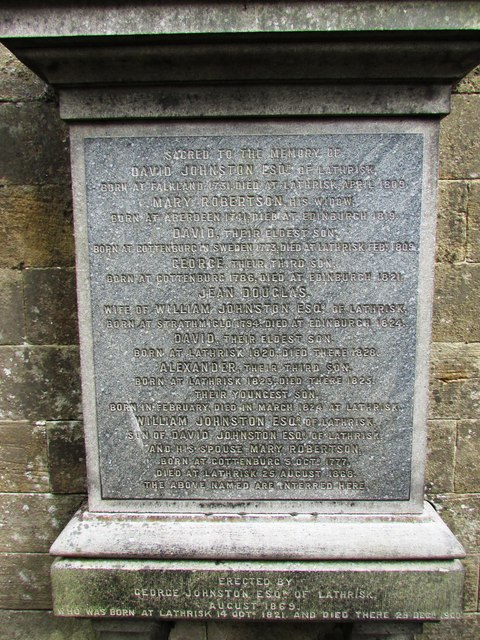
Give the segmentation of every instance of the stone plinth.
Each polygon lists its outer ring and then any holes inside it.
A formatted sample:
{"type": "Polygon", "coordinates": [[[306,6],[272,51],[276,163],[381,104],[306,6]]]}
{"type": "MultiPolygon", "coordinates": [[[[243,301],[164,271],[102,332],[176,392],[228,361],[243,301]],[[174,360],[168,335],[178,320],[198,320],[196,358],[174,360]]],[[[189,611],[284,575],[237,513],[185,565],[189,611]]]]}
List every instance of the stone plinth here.
{"type": "Polygon", "coordinates": [[[463,570],[460,562],[356,562],[245,562],[110,560],[74,560],[63,559],[55,561],[53,569],[53,587],[56,594],[55,613],[65,616],[177,619],[236,620],[297,620],[350,622],[367,621],[382,622],[418,620],[425,621],[458,617],[461,606],[460,592],[463,580],[463,570]]]}

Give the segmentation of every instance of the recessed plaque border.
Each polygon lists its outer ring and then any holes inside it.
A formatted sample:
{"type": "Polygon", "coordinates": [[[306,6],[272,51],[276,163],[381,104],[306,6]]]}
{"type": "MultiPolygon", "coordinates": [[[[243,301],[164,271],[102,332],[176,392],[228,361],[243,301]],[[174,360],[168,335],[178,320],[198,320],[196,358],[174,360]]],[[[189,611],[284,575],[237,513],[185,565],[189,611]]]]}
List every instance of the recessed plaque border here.
{"type": "Polygon", "coordinates": [[[427,403],[433,279],[435,212],[437,167],[438,123],[429,119],[379,119],[374,122],[361,119],[348,118],[344,120],[289,120],[263,121],[167,122],[96,125],[74,123],[71,127],[71,140],[78,292],[80,319],[82,382],[89,489],[89,507],[91,511],[111,512],[204,513],[270,514],[277,513],[421,513],[423,509],[423,472],[425,453],[425,432],[427,403]],[[88,243],[84,139],[91,138],[194,136],[285,135],[338,134],[340,130],[344,134],[407,133],[421,134],[423,139],[422,212],[421,216],[416,331],[415,383],[413,410],[412,455],[410,493],[409,500],[223,500],[138,500],[102,499],[97,428],[97,416],[95,398],[95,371],[94,367],[88,243]]]}

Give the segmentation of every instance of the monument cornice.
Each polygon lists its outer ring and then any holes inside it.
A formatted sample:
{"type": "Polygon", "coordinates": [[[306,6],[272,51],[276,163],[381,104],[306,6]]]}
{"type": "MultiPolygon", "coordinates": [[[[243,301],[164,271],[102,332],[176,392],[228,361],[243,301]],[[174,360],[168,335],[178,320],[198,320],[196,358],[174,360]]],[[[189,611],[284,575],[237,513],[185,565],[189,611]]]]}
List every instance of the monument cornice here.
{"type": "Polygon", "coordinates": [[[368,1],[335,0],[283,2],[186,2],[166,3],[147,0],[117,2],[113,4],[99,0],[74,3],[69,0],[56,2],[54,8],[45,2],[27,1],[20,4],[9,1],[3,3],[0,35],[13,37],[134,36],[157,34],[163,35],[245,33],[316,33],[420,32],[471,33],[480,28],[480,19],[477,1],[432,0],[428,1],[368,1]]]}
{"type": "Polygon", "coordinates": [[[476,2],[322,2],[230,3],[196,2],[167,5],[148,2],[125,2],[112,8],[104,2],[87,2],[76,6],[62,1],[52,8],[38,2],[28,2],[20,8],[6,5],[0,24],[0,39],[24,63],[60,92],[61,116],[67,120],[116,118],[192,117],[200,113],[206,117],[354,115],[404,115],[413,111],[420,115],[440,115],[448,113],[451,86],[473,68],[480,57],[480,13],[476,2]],[[300,110],[296,98],[300,89],[305,94],[300,110]]]}

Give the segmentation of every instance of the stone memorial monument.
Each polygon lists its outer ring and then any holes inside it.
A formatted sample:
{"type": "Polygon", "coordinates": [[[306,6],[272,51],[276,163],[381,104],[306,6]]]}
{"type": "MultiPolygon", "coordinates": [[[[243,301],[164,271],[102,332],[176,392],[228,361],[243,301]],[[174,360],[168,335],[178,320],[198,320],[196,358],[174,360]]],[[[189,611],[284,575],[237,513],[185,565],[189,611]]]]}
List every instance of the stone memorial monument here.
{"type": "Polygon", "coordinates": [[[410,637],[424,622],[458,616],[461,610],[463,549],[423,496],[439,119],[449,111],[450,86],[480,61],[480,12],[477,2],[410,2],[180,3],[122,2],[114,9],[101,2],[72,4],[66,1],[51,7],[37,1],[3,10],[1,41],[58,91],[61,116],[70,123],[85,426],[89,485],[88,505],[76,515],[52,547],[55,614],[98,618],[101,637],[162,637],[162,620],[190,619],[285,620],[353,623],[352,637],[410,637]],[[118,634],[112,618],[131,619],[118,634]]]}

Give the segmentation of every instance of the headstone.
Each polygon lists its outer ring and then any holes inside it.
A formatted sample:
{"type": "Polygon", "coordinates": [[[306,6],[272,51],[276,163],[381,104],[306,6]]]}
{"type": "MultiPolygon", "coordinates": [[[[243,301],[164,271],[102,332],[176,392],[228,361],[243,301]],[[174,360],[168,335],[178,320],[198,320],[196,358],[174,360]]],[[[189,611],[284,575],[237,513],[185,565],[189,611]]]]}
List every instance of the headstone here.
{"type": "MultiPolygon", "coordinates": [[[[451,85],[479,61],[478,8],[464,1],[408,4],[367,2],[228,5],[187,3],[159,7],[125,2],[113,11],[100,5],[7,7],[3,40],[25,63],[40,71],[59,92],[61,114],[71,125],[84,412],[90,501],[54,543],[53,590],[56,615],[142,619],[312,620],[356,623],[355,637],[412,637],[421,622],[460,616],[463,549],[423,497],[423,480],[434,243],[438,121],[448,112],[451,85]]],[[[134,624],[128,634],[156,634],[157,628],[134,624]]]]}

